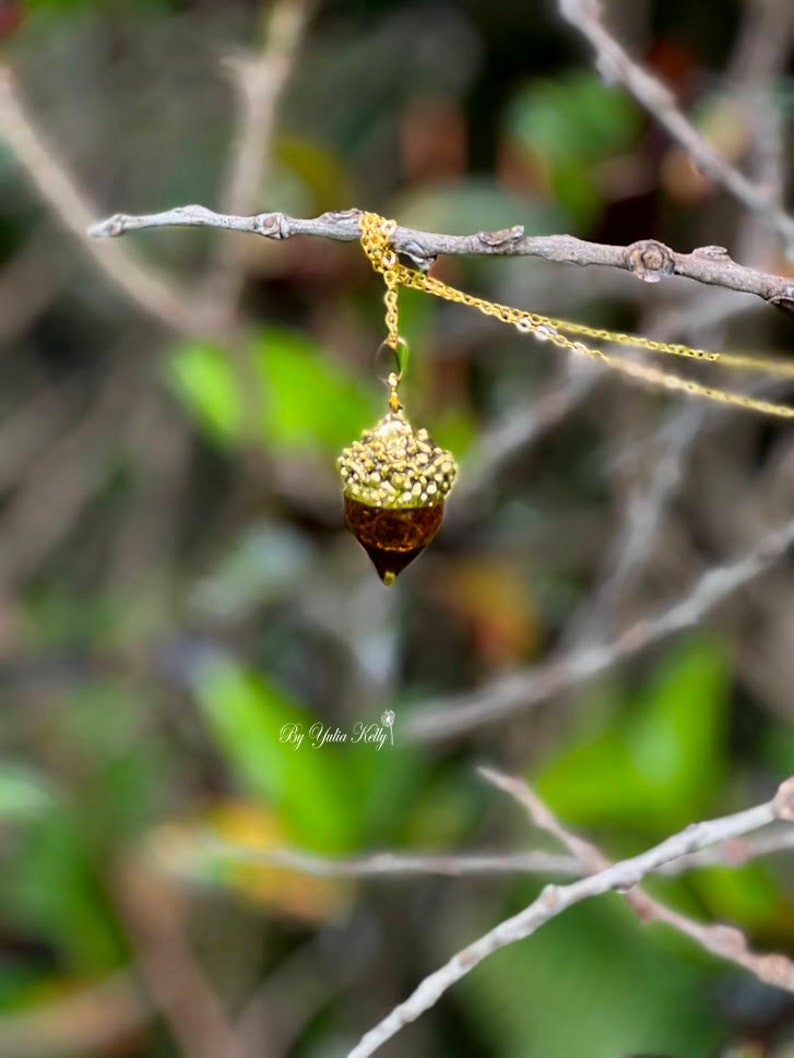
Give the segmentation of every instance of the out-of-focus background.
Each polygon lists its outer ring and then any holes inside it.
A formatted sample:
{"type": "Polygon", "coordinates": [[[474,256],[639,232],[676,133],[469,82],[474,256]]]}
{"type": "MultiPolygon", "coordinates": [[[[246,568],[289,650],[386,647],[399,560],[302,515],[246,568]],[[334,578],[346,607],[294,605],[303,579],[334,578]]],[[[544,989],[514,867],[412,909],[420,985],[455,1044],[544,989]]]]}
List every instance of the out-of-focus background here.
{"type": "MultiPolygon", "coordinates": [[[[716,244],[763,271],[789,271],[779,240],[708,181],[622,89],[604,86],[585,43],[547,1],[259,3],[255,0],[46,0],[1,4],[0,295],[0,1057],[7,1058],[337,1057],[451,953],[537,895],[549,875],[324,877],[271,863],[260,853],[288,847],[318,856],[553,849],[474,768],[485,761],[526,777],[561,817],[616,856],[638,851],[691,821],[763,801],[794,766],[794,578],[785,561],[733,594],[682,636],[662,638],[589,684],[572,679],[503,719],[447,737],[438,723],[425,737],[416,718],[489,693],[495,679],[611,641],[636,621],[681,601],[705,571],[744,553],[792,512],[792,431],[771,420],[634,388],[464,309],[405,292],[401,320],[412,354],[403,395],[411,417],[457,454],[461,470],[440,538],[388,591],[343,526],[335,456],[386,408],[374,354],[383,337],[382,287],[357,246],[307,238],[278,242],[207,229],[165,229],[94,243],[82,236],[88,220],[196,203],[243,213],[277,209],[299,217],[359,206],[426,230],[461,233],[522,223],[529,234],[564,233],[620,245],[653,236],[680,250],[716,244]],[[283,724],[378,725],[385,709],[395,714],[384,745],[279,741],[283,724]]],[[[632,1055],[783,1057],[794,1053],[794,1002],[661,927],[640,925],[615,895],[582,905],[484,964],[382,1053],[420,1058],[616,1058],[632,1055]]],[[[670,86],[703,135],[749,175],[786,200],[791,136],[790,0],[610,0],[605,15],[616,36],[670,86]]],[[[757,299],[674,279],[651,287],[627,273],[529,259],[443,259],[435,273],[464,289],[537,311],[708,347],[789,355],[794,320],[757,299]]],[[[738,924],[760,950],[794,947],[793,856],[784,852],[740,866],[716,866],[652,884],[653,891],[694,918],[738,924]]]]}

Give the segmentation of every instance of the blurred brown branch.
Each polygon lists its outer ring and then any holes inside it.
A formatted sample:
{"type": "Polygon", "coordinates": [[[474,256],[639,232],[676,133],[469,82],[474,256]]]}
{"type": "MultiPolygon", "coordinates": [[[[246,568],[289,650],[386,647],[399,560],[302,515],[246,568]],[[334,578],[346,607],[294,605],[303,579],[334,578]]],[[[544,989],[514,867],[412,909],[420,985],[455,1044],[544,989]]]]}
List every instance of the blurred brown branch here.
{"type": "MultiPolygon", "coordinates": [[[[458,952],[442,967],[424,979],[407,999],[396,1007],[372,1029],[368,1031],[349,1053],[348,1058],[368,1058],[405,1027],[435,1005],[448,990],[486,958],[502,948],[526,938],[574,904],[611,891],[625,892],[635,886],[650,873],[674,859],[722,841],[758,830],[777,819],[790,821],[794,816],[794,778],[782,784],[774,798],[754,808],[717,819],[693,824],[643,853],[601,869],[585,878],[564,886],[547,885],[534,902],[458,952]]],[[[794,993],[794,965],[782,956],[763,956],[762,980],[794,993]]],[[[725,935],[725,944],[737,944],[732,932],[725,935]]]]}
{"type": "Polygon", "coordinates": [[[148,986],[153,1000],[164,1016],[185,1058],[242,1058],[242,1052],[231,1024],[227,1019],[214,989],[190,950],[185,933],[183,901],[160,876],[148,870],[143,863],[129,859],[118,873],[116,888],[117,905],[136,957],[136,962],[148,986]]]}
{"type": "Polygon", "coordinates": [[[86,249],[110,279],[148,313],[177,331],[192,333],[195,328],[195,318],[188,308],[186,293],[150,264],[139,261],[136,255],[126,250],[103,254],[85,242],[84,233],[94,210],[61,161],[29,116],[18,95],[10,68],[0,65],[0,133],[40,194],[62,225],[80,239],[86,249]]]}
{"type": "Polygon", "coordinates": [[[601,674],[661,639],[696,625],[710,611],[734,592],[764,572],[794,544],[794,518],[765,534],[754,547],[737,559],[707,571],[679,601],[655,615],[634,623],[611,641],[575,650],[497,681],[475,692],[448,697],[429,704],[409,718],[404,729],[409,738],[418,741],[430,741],[464,734],[484,724],[505,718],[572,689],[601,674]]]}

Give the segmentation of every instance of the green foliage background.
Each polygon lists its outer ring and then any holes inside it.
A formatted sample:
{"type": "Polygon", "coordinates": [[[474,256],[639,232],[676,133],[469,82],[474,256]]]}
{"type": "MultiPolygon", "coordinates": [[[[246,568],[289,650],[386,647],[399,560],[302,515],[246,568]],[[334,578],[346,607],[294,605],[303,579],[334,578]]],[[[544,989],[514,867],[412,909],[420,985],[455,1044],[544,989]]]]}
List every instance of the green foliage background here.
{"type": "MultiPolygon", "coordinates": [[[[435,546],[387,593],[343,527],[334,458],[385,406],[373,353],[382,339],[381,289],[356,246],[181,229],[127,235],[124,246],[180,280],[198,301],[213,299],[212,270],[224,239],[245,241],[240,328],[219,336],[169,333],[120,292],[62,228],[5,147],[0,154],[0,302],[9,308],[0,335],[0,695],[0,1056],[193,1056],[158,1005],[141,929],[167,900],[178,941],[245,1040],[243,1055],[343,1056],[362,1033],[453,951],[538,895],[546,877],[411,877],[347,883],[272,867],[260,854],[284,846],[324,855],[524,849],[548,842],[474,772],[484,760],[528,778],[556,812],[615,856],[636,852],[689,822],[763,800],[794,767],[791,700],[794,581],[786,564],[693,632],[572,693],[453,741],[412,744],[400,731],[431,699],[475,689],[564,648],[605,580],[632,489],[654,487],[656,446],[697,412],[602,377],[540,441],[494,461],[501,431],[527,419],[569,376],[558,355],[458,309],[406,292],[400,305],[412,356],[404,393],[410,414],[460,457],[462,482],[435,546]],[[290,744],[283,727],[378,725],[385,709],[394,711],[393,743],[290,744]],[[132,1014],[119,1028],[101,989],[118,981],[132,1014]],[[107,1032],[82,1035],[76,999],[107,1032]],[[142,871],[149,881],[131,910],[125,886],[142,871]]],[[[563,232],[620,245],[654,236],[680,248],[735,243],[769,271],[788,267],[731,202],[698,179],[624,92],[603,84],[549,4],[367,2],[319,4],[280,110],[268,178],[255,207],[306,216],[357,205],[433,230],[459,233],[523,223],[528,234],[563,232]]],[[[39,0],[13,8],[2,47],[31,113],[99,212],[151,212],[195,200],[218,207],[237,133],[223,55],[258,46],[263,12],[254,0],[39,0]]],[[[487,961],[383,1054],[509,1058],[786,1056],[794,1028],[793,1004],[660,927],[638,924],[616,895],[575,908],[528,940],[487,961]]],[[[745,549],[782,509],[790,442],[785,430],[735,413],[701,423],[642,570],[620,599],[600,604],[595,623],[604,636],[678,598],[705,568],[745,549]]],[[[616,31],[653,64],[738,165],[751,160],[752,122],[725,73],[753,4],[609,4],[616,31]]],[[[443,278],[493,298],[610,327],[654,328],[662,312],[699,313],[705,292],[641,287],[633,277],[511,259],[441,261],[443,278]]],[[[758,947],[792,951],[794,927],[790,853],[738,867],[716,867],[649,884],[654,894],[698,918],[738,924],[758,947]]],[[[676,337],[766,351],[790,348],[791,323],[766,309],[676,337]]],[[[786,121],[792,81],[784,72],[773,86],[786,121]]]]}

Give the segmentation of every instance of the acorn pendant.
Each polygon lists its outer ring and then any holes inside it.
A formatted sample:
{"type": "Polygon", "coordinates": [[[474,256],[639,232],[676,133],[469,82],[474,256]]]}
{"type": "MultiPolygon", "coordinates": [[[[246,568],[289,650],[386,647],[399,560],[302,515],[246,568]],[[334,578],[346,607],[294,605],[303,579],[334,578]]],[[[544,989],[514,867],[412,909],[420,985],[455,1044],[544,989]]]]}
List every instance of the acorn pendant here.
{"type": "Polygon", "coordinates": [[[396,396],[397,377],[390,376],[390,411],[374,427],[363,432],[360,439],[344,450],[337,463],[343,484],[346,523],[368,554],[384,584],[390,587],[401,572],[423,551],[436,535],[442,522],[444,503],[455,481],[457,467],[453,454],[435,445],[426,429],[415,430],[408,420],[396,396]]]}

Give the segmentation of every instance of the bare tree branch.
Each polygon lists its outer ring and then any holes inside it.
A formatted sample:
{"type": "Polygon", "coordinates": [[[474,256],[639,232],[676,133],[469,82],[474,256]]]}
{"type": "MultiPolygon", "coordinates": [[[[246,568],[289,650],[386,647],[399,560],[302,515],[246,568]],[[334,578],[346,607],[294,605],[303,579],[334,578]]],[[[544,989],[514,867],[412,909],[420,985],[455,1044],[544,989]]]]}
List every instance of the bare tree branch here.
{"type": "Polygon", "coordinates": [[[558,0],[561,16],[586,37],[595,48],[597,68],[607,82],[622,84],[634,97],[667,131],[680,144],[686,149],[703,173],[758,216],[783,239],[788,255],[794,254],[794,219],[781,208],[767,189],[754,183],[743,175],[710,145],[678,108],[672,93],[630,57],[604,26],[600,16],[600,3],[596,0],[558,0]]]}
{"type": "MultiPolygon", "coordinates": [[[[735,927],[699,923],[685,915],[670,909],[650,896],[638,887],[622,894],[629,905],[643,922],[654,921],[663,922],[690,938],[706,950],[718,957],[734,963],[764,982],[779,985],[782,979],[788,991],[794,991],[794,962],[781,955],[760,955],[749,950],[745,935],[735,927]]],[[[487,781],[516,799],[527,811],[533,823],[553,836],[578,860],[584,870],[592,874],[607,870],[613,865],[596,846],[566,829],[528,785],[520,779],[481,767],[478,771],[487,781]]]]}
{"type": "MultiPolygon", "coordinates": [[[[496,232],[481,232],[460,236],[429,232],[397,226],[391,241],[397,251],[408,256],[414,266],[426,270],[438,255],[506,255],[535,257],[557,262],[607,266],[628,271],[644,281],[653,283],[671,275],[679,275],[703,283],[755,295],[769,302],[794,308],[794,279],[744,267],[733,261],[723,247],[710,246],[698,248],[687,254],[675,252],[657,240],[644,240],[625,247],[591,243],[568,235],[526,236],[522,225],[496,232]]],[[[249,233],[272,239],[284,239],[302,235],[349,242],[359,241],[358,209],[327,213],[312,219],[293,218],[278,212],[244,216],[220,214],[199,205],[189,205],[155,214],[134,216],[119,213],[94,224],[87,230],[93,238],[115,237],[131,231],[169,226],[206,226],[249,233]]]]}
{"type": "MultiPolygon", "coordinates": [[[[457,953],[442,967],[424,979],[407,999],[392,1010],[381,1022],[368,1032],[349,1053],[348,1058],[368,1058],[406,1026],[436,1004],[442,995],[486,958],[500,949],[525,938],[576,903],[612,891],[625,891],[634,887],[646,876],[671,860],[722,841],[760,829],[776,819],[792,820],[794,816],[794,778],[783,783],[771,801],[739,813],[691,825],[640,855],[621,861],[583,879],[564,886],[550,885],[545,887],[538,899],[514,916],[504,921],[457,953]]],[[[772,955],[763,957],[763,981],[794,993],[794,969],[787,958],[772,955]]]]}

